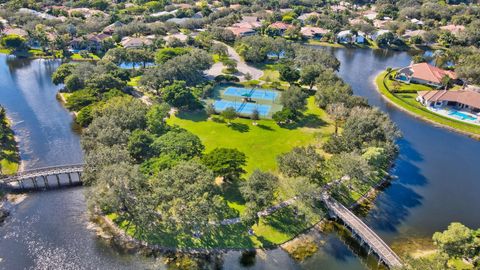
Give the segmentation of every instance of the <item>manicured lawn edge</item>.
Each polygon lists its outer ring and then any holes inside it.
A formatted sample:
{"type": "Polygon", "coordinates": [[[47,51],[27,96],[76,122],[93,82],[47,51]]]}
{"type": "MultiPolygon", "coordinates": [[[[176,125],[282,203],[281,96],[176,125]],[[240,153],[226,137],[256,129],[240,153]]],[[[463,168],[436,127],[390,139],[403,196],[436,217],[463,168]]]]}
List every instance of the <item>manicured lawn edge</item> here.
{"type": "Polygon", "coordinates": [[[480,127],[453,120],[431,112],[426,109],[422,108],[415,107],[409,104],[402,99],[391,93],[386,86],[384,80],[388,74],[385,70],[379,74],[379,75],[375,77],[374,83],[377,90],[385,100],[399,109],[417,118],[430,123],[430,124],[463,134],[471,137],[475,139],[480,140],[480,127]],[[470,131],[473,127],[473,129],[478,129],[478,132],[470,131]]]}

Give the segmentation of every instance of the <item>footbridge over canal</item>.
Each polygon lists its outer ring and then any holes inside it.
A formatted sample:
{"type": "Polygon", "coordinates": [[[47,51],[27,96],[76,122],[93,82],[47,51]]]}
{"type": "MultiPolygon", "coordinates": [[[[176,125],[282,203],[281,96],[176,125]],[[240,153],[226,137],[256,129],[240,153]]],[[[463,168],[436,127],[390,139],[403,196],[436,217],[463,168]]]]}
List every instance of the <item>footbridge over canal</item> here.
{"type": "Polygon", "coordinates": [[[81,175],[85,166],[82,164],[69,164],[71,165],[54,166],[22,171],[14,175],[0,178],[0,185],[4,188],[9,190],[18,191],[38,190],[43,189],[58,188],[68,186],[82,185],[81,175]]]}
{"type": "Polygon", "coordinates": [[[403,264],[400,259],[390,247],[374,232],[361,220],[358,217],[342,204],[337,201],[326,193],[322,194],[322,200],[329,211],[331,216],[340,220],[344,224],[346,228],[350,230],[355,237],[360,241],[362,245],[366,245],[369,249],[369,253],[372,252],[378,256],[380,262],[384,263],[391,269],[401,268],[403,264]]]}

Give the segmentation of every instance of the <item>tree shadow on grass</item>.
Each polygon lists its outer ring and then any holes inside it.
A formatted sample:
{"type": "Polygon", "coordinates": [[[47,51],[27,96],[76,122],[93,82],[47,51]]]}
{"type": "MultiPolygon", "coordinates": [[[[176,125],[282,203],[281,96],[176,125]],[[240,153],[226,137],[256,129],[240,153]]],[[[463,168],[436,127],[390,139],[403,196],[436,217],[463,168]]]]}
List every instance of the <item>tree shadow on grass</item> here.
{"type": "Polygon", "coordinates": [[[304,127],[311,128],[320,128],[326,126],[328,123],[322,119],[317,115],[316,114],[308,113],[308,114],[301,116],[299,120],[296,122],[288,124],[284,124],[280,126],[283,128],[289,129],[291,130],[304,127]]]}
{"type": "Polygon", "coordinates": [[[247,125],[242,123],[230,123],[230,125],[228,125],[230,129],[243,133],[248,132],[250,129],[251,128],[247,125]]]}
{"type": "Polygon", "coordinates": [[[226,123],[224,119],[220,117],[216,116],[212,116],[211,119],[213,122],[218,123],[226,123]]]}
{"type": "Polygon", "coordinates": [[[265,217],[263,222],[277,230],[290,236],[296,235],[305,229],[306,223],[304,219],[297,216],[291,207],[287,207],[280,210],[267,217],[265,217]]]}
{"type": "Polygon", "coordinates": [[[205,121],[208,119],[208,115],[203,110],[201,111],[181,111],[177,113],[177,118],[188,120],[196,122],[200,122],[205,121]]]}
{"type": "Polygon", "coordinates": [[[223,195],[226,200],[231,202],[235,202],[239,204],[245,204],[245,202],[240,192],[240,180],[239,180],[229,183],[228,182],[223,190],[223,195]]]}
{"type": "Polygon", "coordinates": [[[266,125],[260,124],[258,124],[257,127],[261,128],[261,129],[270,131],[274,131],[275,130],[271,127],[266,125]]]}

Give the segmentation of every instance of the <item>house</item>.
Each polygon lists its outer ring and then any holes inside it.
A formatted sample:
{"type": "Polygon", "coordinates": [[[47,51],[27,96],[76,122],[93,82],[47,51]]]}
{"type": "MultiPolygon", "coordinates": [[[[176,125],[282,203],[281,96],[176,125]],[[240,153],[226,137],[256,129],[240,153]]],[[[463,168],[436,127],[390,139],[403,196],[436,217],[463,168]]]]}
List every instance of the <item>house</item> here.
{"type": "Polygon", "coordinates": [[[337,42],[340,43],[356,43],[361,44],[365,43],[366,39],[365,38],[365,34],[361,32],[359,32],[355,35],[349,30],[346,30],[339,32],[336,37],[337,37],[337,42]]]}
{"type": "MultiPolygon", "coordinates": [[[[480,93],[475,91],[465,90],[452,91],[446,90],[435,90],[433,91],[419,91],[416,100],[425,106],[431,108],[441,108],[446,106],[454,108],[458,110],[468,111],[476,114],[480,112],[480,93]]],[[[464,115],[467,117],[469,115],[464,115]]]]}
{"type": "Polygon", "coordinates": [[[125,24],[119,21],[117,21],[107,26],[103,29],[103,33],[108,34],[113,34],[115,30],[124,26],[125,26],[125,24]]]}
{"type": "Polygon", "coordinates": [[[4,29],[3,32],[4,35],[17,35],[26,38],[28,35],[28,33],[24,30],[20,28],[12,28],[8,27],[4,29]]]}
{"type": "Polygon", "coordinates": [[[442,69],[434,66],[427,63],[418,63],[401,69],[397,72],[396,79],[407,83],[411,82],[433,86],[438,88],[442,86],[442,80],[446,75],[452,79],[456,80],[457,76],[455,72],[447,70],[442,69]]]}
{"type": "Polygon", "coordinates": [[[424,25],[424,22],[420,20],[414,18],[409,21],[412,23],[420,26],[424,25]]]}
{"type": "Polygon", "coordinates": [[[309,13],[305,13],[299,16],[297,19],[304,23],[304,22],[310,18],[315,17],[319,17],[320,15],[319,13],[315,12],[311,12],[309,13]]]}
{"type": "Polygon", "coordinates": [[[149,46],[153,44],[153,41],[145,37],[124,37],[121,41],[120,43],[123,47],[128,49],[135,48],[140,48],[145,46],[149,46]]]}
{"type": "Polygon", "coordinates": [[[378,37],[386,33],[387,33],[391,32],[388,30],[384,30],[383,29],[376,31],[377,32],[371,34],[370,37],[371,39],[376,41],[378,37]]]}
{"type": "Polygon", "coordinates": [[[303,36],[307,38],[314,39],[319,39],[323,37],[323,35],[327,34],[329,31],[329,30],[317,27],[305,26],[307,27],[302,27],[300,31],[303,36]]]}
{"type": "Polygon", "coordinates": [[[169,41],[173,39],[177,39],[183,42],[186,42],[188,38],[188,36],[186,34],[182,33],[175,33],[177,34],[172,34],[164,37],[164,40],[168,42],[169,41]]]}
{"type": "Polygon", "coordinates": [[[441,29],[449,32],[455,35],[457,35],[461,32],[465,30],[465,26],[461,25],[457,25],[449,24],[451,25],[441,26],[440,29],[441,29]]]}
{"type": "Polygon", "coordinates": [[[406,31],[405,31],[404,35],[402,35],[403,38],[407,38],[407,39],[415,36],[419,36],[423,37],[423,35],[427,32],[424,30],[408,30],[406,31]]]}
{"type": "Polygon", "coordinates": [[[269,25],[270,28],[277,29],[283,32],[284,31],[288,29],[289,28],[293,27],[292,25],[282,22],[276,22],[269,25]]]}
{"type": "Polygon", "coordinates": [[[70,43],[71,48],[75,50],[81,50],[98,51],[102,49],[102,41],[112,37],[110,35],[103,33],[99,33],[101,34],[89,34],[84,37],[81,37],[73,39],[70,43]]]}
{"type": "Polygon", "coordinates": [[[240,22],[233,25],[235,27],[249,28],[256,29],[261,27],[262,25],[259,20],[258,17],[254,16],[243,16],[242,20],[240,22]]]}
{"type": "Polygon", "coordinates": [[[20,8],[19,11],[19,13],[24,13],[33,15],[43,19],[50,20],[56,19],[58,18],[54,16],[49,14],[40,12],[32,9],[24,8],[20,8]]]}
{"type": "Polygon", "coordinates": [[[240,37],[251,36],[256,34],[256,31],[253,29],[249,27],[228,27],[225,29],[227,29],[233,32],[233,33],[236,37],[240,37]]]}

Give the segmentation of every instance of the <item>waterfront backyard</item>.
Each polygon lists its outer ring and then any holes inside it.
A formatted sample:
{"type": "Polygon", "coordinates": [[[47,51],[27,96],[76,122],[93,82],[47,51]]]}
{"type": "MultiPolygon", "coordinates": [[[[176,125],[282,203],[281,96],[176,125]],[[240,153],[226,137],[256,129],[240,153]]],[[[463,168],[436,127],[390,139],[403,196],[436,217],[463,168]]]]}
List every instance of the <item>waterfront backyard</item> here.
{"type": "Polygon", "coordinates": [[[477,137],[480,135],[480,126],[462,121],[453,117],[447,113],[444,115],[434,112],[426,107],[416,100],[417,95],[417,91],[425,91],[434,90],[432,87],[419,84],[406,84],[395,81],[389,77],[388,72],[384,71],[376,77],[375,82],[380,93],[391,102],[405,110],[425,120],[466,133],[470,134],[477,137]]]}

